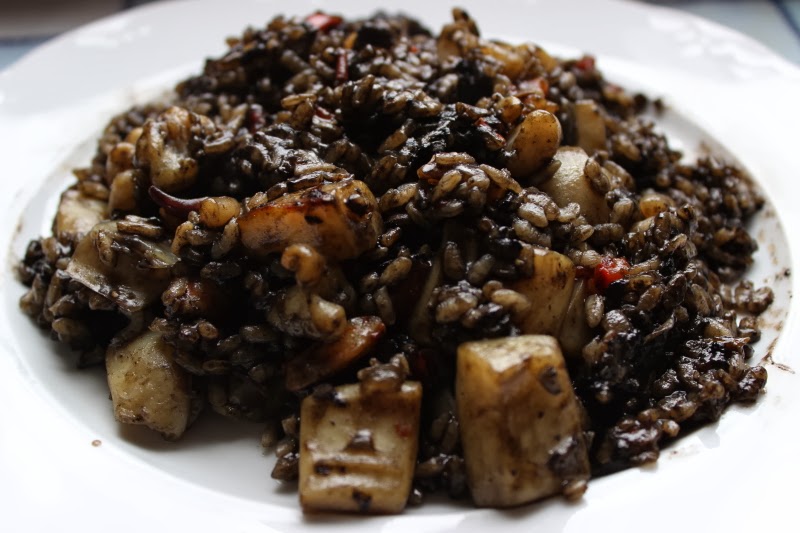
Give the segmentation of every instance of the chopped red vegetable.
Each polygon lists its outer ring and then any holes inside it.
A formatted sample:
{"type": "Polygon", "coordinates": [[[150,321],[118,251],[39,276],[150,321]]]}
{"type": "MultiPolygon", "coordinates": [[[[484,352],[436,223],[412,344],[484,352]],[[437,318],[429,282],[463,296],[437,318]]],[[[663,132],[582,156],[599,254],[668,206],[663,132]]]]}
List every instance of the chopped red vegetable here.
{"type": "Polygon", "coordinates": [[[317,12],[310,15],[304,19],[304,22],[310,25],[319,31],[326,31],[342,23],[343,21],[342,17],[329,15],[321,12],[317,12]]]}
{"type": "Polygon", "coordinates": [[[610,284],[623,278],[629,272],[630,265],[626,259],[622,258],[617,258],[605,256],[594,270],[594,280],[597,290],[604,291],[610,284]]]}
{"type": "Polygon", "coordinates": [[[245,126],[252,134],[266,124],[266,119],[265,119],[262,106],[255,104],[250,106],[245,116],[245,126]]]}
{"type": "Polygon", "coordinates": [[[587,71],[595,69],[595,61],[594,57],[585,55],[574,64],[578,69],[587,71]]]}

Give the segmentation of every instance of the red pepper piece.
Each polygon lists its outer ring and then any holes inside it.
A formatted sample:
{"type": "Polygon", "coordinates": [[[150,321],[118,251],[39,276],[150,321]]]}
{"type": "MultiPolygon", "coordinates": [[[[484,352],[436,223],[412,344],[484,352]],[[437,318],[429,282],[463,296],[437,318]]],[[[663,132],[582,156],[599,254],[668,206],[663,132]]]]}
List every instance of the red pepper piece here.
{"type": "Polygon", "coordinates": [[[307,16],[303,21],[319,31],[326,31],[342,23],[343,21],[342,17],[329,15],[321,12],[317,12],[307,16]]]}
{"type": "Polygon", "coordinates": [[[605,256],[597,267],[595,267],[594,276],[594,280],[597,290],[604,291],[612,283],[625,277],[630,269],[630,265],[626,259],[622,258],[617,258],[605,256]]]}
{"type": "Polygon", "coordinates": [[[585,55],[575,63],[576,68],[586,71],[595,70],[595,59],[591,56],[585,55]]]}
{"type": "Polygon", "coordinates": [[[262,106],[255,104],[250,106],[245,115],[245,126],[250,133],[254,133],[258,130],[266,125],[266,119],[265,119],[262,106]]]}

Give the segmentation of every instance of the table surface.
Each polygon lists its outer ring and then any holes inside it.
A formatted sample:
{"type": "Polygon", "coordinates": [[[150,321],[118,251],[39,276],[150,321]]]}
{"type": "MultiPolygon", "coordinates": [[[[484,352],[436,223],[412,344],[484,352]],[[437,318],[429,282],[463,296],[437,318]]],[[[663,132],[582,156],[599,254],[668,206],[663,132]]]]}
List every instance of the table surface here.
{"type": "MultiPolygon", "coordinates": [[[[159,0],[71,0],[67,2],[60,0],[28,0],[11,5],[7,2],[0,2],[0,70],[10,65],[32,49],[62,32],[109,14],[159,0]]],[[[639,0],[648,3],[668,6],[704,17],[738,30],[760,41],[790,61],[800,65],[800,0],[639,0]]]]}

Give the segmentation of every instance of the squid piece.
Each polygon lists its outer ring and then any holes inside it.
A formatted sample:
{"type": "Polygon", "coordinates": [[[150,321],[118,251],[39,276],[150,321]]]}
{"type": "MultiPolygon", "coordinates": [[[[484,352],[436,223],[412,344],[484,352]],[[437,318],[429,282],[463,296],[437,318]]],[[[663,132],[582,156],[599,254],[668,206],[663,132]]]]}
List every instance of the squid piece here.
{"type": "Polygon", "coordinates": [[[135,211],[137,204],[137,187],[134,171],[129,170],[119,173],[114,177],[110,187],[109,202],[109,211],[135,211]]]}
{"type": "Polygon", "coordinates": [[[443,26],[440,34],[437,39],[437,53],[439,60],[443,63],[456,59],[463,55],[465,50],[469,50],[479,46],[480,40],[478,36],[479,32],[475,23],[465,12],[458,8],[454,8],[452,12],[454,21],[443,26]]]}
{"type": "Polygon", "coordinates": [[[523,72],[530,59],[530,52],[525,46],[516,46],[498,41],[488,41],[482,40],[480,48],[481,52],[495,59],[501,66],[501,72],[513,80],[517,79],[523,72]]]}
{"type": "Polygon", "coordinates": [[[597,191],[585,170],[586,164],[589,158],[585,151],[578,147],[560,147],[553,158],[561,163],[560,167],[550,179],[538,185],[539,189],[550,195],[559,207],[564,207],[573,202],[579,204],[582,213],[591,224],[595,224],[608,222],[610,211],[606,202],[604,192],[597,191]]]}
{"type": "Polygon", "coordinates": [[[122,312],[129,315],[141,310],[159,299],[162,293],[169,283],[170,269],[178,260],[166,244],[148,241],[138,237],[123,236],[118,232],[116,222],[101,222],[93,227],[91,231],[79,242],[66,270],[73,279],[116,303],[122,312]],[[120,247],[129,247],[128,251],[119,251],[120,247]]]}
{"type": "Polygon", "coordinates": [[[351,318],[342,334],[332,342],[315,345],[305,352],[298,355],[289,361],[286,368],[286,388],[291,391],[298,391],[316,383],[346,368],[354,361],[362,358],[371,352],[385,333],[386,327],[380,318],[372,316],[351,318]]]}
{"type": "Polygon", "coordinates": [[[159,333],[147,331],[126,344],[118,345],[112,343],[106,355],[106,368],[115,417],[120,422],[130,424],[141,424],[161,434],[166,440],[177,440],[184,432],[188,424],[191,408],[190,376],[174,360],[174,348],[165,342],[159,333]]]}
{"type": "Polygon", "coordinates": [[[360,181],[348,178],[338,182],[326,184],[283,196],[275,200],[253,208],[238,221],[242,243],[247,250],[256,255],[264,255],[275,252],[281,252],[291,244],[308,244],[326,257],[335,260],[352,259],[375,247],[382,230],[382,221],[375,198],[367,185],[360,181]]]}
{"type": "Polygon", "coordinates": [[[423,345],[428,345],[432,343],[432,339],[431,332],[433,324],[433,319],[427,308],[428,303],[434,290],[441,284],[443,279],[442,262],[441,256],[437,255],[433,261],[425,282],[422,287],[409,320],[409,333],[414,340],[423,345]]]}
{"type": "Polygon", "coordinates": [[[549,72],[556,68],[559,64],[558,60],[553,57],[543,49],[537,46],[535,46],[533,54],[540,63],[543,68],[548,72],[549,72]]]}
{"type": "Polygon", "coordinates": [[[172,106],[157,117],[144,123],[141,135],[137,140],[135,155],[136,165],[147,173],[150,183],[158,188],[170,193],[186,189],[194,185],[198,171],[198,164],[192,145],[194,140],[209,137],[215,130],[214,123],[207,117],[193,113],[184,108],[172,106]]]}
{"type": "Polygon", "coordinates": [[[582,429],[581,412],[557,341],[551,336],[531,335],[464,343],[458,348],[456,384],[457,410],[469,487],[475,504],[479,506],[498,507],[514,506],[560,493],[573,497],[581,495],[590,474],[587,448],[582,429]]]}
{"type": "Polygon", "coordinates": [[[575,266],[569,258],[557,252],[545,249],[534,248],[533,269],[534,273],[531,277],[519,280],[510,284],[510,288],[526,296],[532,305],[529,311],[521,316],[518,324],[524,334],[543,334],[556,335],[561,329],[565,314],[569,305],[575,281],[575,266]]]}
{"type": "Polygon", "coordinates": [[[330,398],[305,397],[301,407],[299,477],[300,502],[304,511],[338,511],[372,513],[398,513],[404,509],[410,492],[417,454],[422,388],[418,382],[402,382],[397,390],[389,391],[383,389],[373,395],[363,384],[348,384],[336,388],[330,398]]]}
{"type": "Polygon", "coordinates": [[[596,151],[605,149],[607,136],[606,133],[605,121],[596,102],[592,100],[579,100],[574,105],[573,110],[575,122],[576,144],[586,152],[591,155],[596,151]]]}
{"type": "Polygon", "coordinates": [[[589,294],[587,279],[579,279],[575,281],[569,303],[564,315],[558,337],[559,343],[564,353],[567,358],[576,358],[580,357],[584,346],[591,340],[592,332],[587,323],[586,316],[586,300],[589,294]]]}
{"type": "Polygon", "coordinates": [[[54,234],[61,242],[78,242],[97,224],[107,218],[108,206],[107,202],[89,197],[75,189],[68,189],[61,196],[53,227],[54,234]]]}

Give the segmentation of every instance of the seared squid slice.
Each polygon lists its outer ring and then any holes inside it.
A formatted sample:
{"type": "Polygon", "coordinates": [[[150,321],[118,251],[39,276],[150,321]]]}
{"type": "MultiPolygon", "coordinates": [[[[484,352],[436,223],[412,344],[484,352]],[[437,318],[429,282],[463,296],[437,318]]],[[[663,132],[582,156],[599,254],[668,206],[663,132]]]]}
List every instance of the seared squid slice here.
{"type": "Polygon", "coordinates": [[[586,171],[587,164],[589,158],[585,151],[578,147],[560,147],[554,157],[555,160],[560,162],[560,166],[552,178],[538,185],[539,189],[551,196],[559,207],[564,207],[573,202],[579,204],[581,212],[591,224],[606,223],[609,219],[610,211],[605,199],[605,192],[598,189],[586,171]]]}
{"type": "Polygon", "coordinates": [[[106,354],[106,367],[115,417],[119,422],[131,424],[142,424],[159,433],[166,439],[175,440],[183,434],[188,424],[191,407],[190,375],[174,361],[174,347],[166,343],[159,333],[148,331],[124,345],[112,344],[106,354]]]}
{"type": "Polygon", "coordinates": [[[533,248],[533,276],[512,283],[510,287],[526,297],[531,304],[529,311],[521,314],[517,317],[517,322],[524,334],[541,334],[556,335],[561,329],[565,314],[569,306],[575,280],[575,267],[573,262],[567,257],[560,253],[545,249],[533,248]]]}
{"type": "Polygon", "coordinates": [[[93,227],[90,231],[78,244],[66,270],[73,279],[116,303],[121,311],[129,315],[143,309],[158,300],[170,281],[170,268],[177,262],[177,258],[169,249],[168,245],[150,241],[138,236],[121,235],[117,229],[117,222],[101,222],[93,227]],[[128,248],[120,252],[119,247],[128,248]]]}
{"type": "Polygon", "coordinates": [[[61,196],[53,227],[54,233],[61,242],[77,242],[82,238],[97,224],[107,217],[108,206],[107,202],[90,197],[75,189],[68,189],[61,196]]]}
{"type": "Polygon", "coordinates": [[[349,366],[353,362],[364,357],[373,350],[385,332],[386,328],[380,318],[372,316],[351,318],[342,334],[332,342],[320,343],[291,359],[288,363],[286,369],[286,388],[291,391],[298,391],[318,382],[349,366]]]}
{"type": "Polygon", "coordinates": [[[196,180],[198,169],[194,144],[200,146],[202,141],[213,133],[215,129],[213,122],[207,117],[193,113],[184,108],[172,106],[157,117],[149,120],[144,124],[141,136],[137,139],[135,158],[137,166],[146,172],[151,184],[167,192],[176,192],[192,186],[196,180]]]}
{"type": "Polygon", "coordinates": [[[559,493],[574,497],[581,496],[590,474],[588,454],[582,428],[581,414],[559,345],[553,336],[529,335],[464,343],[458,348],[456,387],[457,410],[469,487],[475,504],[480,506],[503,507],[518,505],[559,493]]]}
{"type": "Polygon", "coordinates": [[[574,104],[573,111],[575,122],[576,144],[590,155],[599,150],[604,150],[606,147],[606,141],[607,137],[606,132],[605,121],[596,102],[592,100],[579,100],[574,104]]]}
{"type": "Polygon", "coordinates": [[[320,398],[313,395],[304,398],[301,409],[299,475],[299,487],[300,501],[304,511],[356,511],[364,513],[398,513],[405,507],[411,488],[417,454],[422,388],[418,382],[402,382],[396,390],[381,389],[373,393],[363,383],[338,386],[329,397],[320,398]]]}
{"type": "Polygon", "coordinates": [[[588,279],[577,279],[574,284],[567,309],[564,315],[558,339],[564,355],[568,358],[579,358],[585,345],[591,340],[592,332],[587,323],[586,300],[590,294],[588,279]]]}
{"type": "Polygon", "coordinates": [[[279,252],[293,244],[308,244],[326,257],[335,260],[352,259],[375,247],[382,230],[382,221],[375,198],[367,185],[360,181],[348,178],[338,182],[326,184],[283,196],[275,200],[253,208],[239,220],[241,241],[247,250],[257,255],[279,252]]]}

